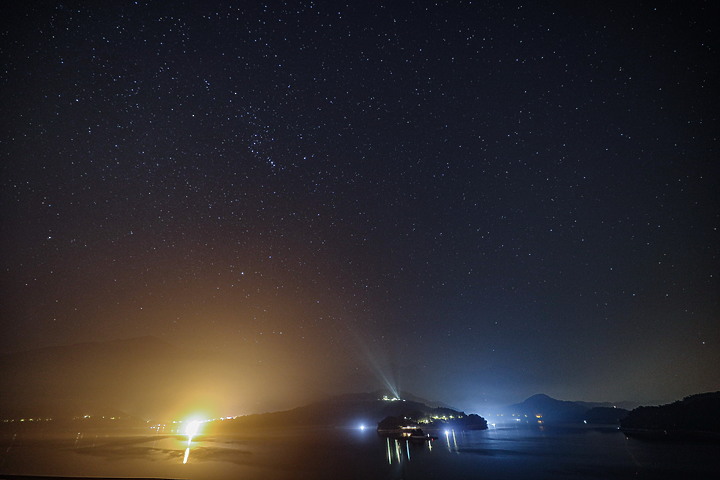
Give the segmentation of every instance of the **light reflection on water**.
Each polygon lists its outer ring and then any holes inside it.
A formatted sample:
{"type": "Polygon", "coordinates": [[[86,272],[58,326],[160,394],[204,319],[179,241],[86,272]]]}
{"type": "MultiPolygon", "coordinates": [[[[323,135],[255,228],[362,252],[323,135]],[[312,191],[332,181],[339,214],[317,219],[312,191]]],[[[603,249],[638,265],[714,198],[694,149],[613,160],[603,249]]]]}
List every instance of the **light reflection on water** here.
{"type": "Polygon", "coordinates": [[[386,456],[388,464],[398,463],[399,464],[406,460],[411,462],[411,451],[413,448],[417,450],[426,449],[428,453],[432,452],[433,446],[433,440],[426,440],[419,442],[415,442],[411,444],[410,440],[405,439],[405,440],[385,438],[386,444],[386,456]]]}
{"type": "Polygon", "coordinates": [[[587,429],[561,430],[546,429],[499,428],[483,431],[465,432],[459,431],[437,432],[438,441],[414,441],[380,437],[370,429],[295,429],[218,437],[157,434],[147,435],[115,435],[85,432],[60,435],[36,435],[0,433],[0,474],[12,474],[108,476],[134,476],[199,480],[240,478],[249,479],[361,478],[384,479],[475,478],[504,479],[539,478],[720,478],[720,445],[700,444],[654,444],[626,438],[617,431],[600,432],[587,429]]]}

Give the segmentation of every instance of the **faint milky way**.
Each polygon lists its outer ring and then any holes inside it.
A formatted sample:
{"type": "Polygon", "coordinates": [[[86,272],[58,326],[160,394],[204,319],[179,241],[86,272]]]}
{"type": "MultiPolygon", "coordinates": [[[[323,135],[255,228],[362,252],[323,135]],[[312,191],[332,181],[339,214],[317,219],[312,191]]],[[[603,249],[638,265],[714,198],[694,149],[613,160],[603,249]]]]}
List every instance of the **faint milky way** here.
{"type": "Polygon", "coordinates": [[[644,5],[375,2],[271,2],[240,6],[235,2],[114,2],[109,6],[30,2],[9,12],[2,27],[2,349],[6,352],[63,343],[153,335],[175,344],[243,353],[247,365],[308,362],[302,378],[350,390],[372,388],[373,371],[386,367],[402,388],[465,405],[511,400],[540,391],[568,398],[665,400],[720,387],[718,153],[717,7],[706,1],[654,7],[644,5]]]}

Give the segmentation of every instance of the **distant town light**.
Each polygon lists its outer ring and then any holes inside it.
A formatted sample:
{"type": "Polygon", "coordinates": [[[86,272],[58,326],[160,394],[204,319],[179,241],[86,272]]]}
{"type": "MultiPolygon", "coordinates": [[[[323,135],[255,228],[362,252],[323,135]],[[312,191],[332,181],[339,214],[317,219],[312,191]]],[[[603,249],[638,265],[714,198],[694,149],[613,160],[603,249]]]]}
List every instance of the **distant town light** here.
{"type": "Polygon", "coordinates": [[[384,395],[382,398],[383,401],[401,401],[401,398],[400,398],[396,396],[392,397],[388,397],[387,395],[384,395]]]}
{"type": "Polygon", "coordinates": [[[188,436],[189,440],[194,436],[196,435],[199,429],[200,421],[195,420],[189,422],[185,429],[185,434],[188,436]]]}

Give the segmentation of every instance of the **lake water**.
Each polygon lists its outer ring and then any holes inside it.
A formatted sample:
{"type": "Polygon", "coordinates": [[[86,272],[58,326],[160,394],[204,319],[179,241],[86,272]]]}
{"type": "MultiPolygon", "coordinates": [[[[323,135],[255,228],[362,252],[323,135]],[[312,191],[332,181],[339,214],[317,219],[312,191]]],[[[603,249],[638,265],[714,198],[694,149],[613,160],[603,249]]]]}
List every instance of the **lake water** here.
{"type": "Polygon", "coordinates": [[[36,475],[146,477],[203,480],[246,479],[509,479],[720,479],[720,444],[656,443],[627,438],[617,430],[557,429],[546,428],[493,428],[483,431],[441,433],[434,442],[410,443],[379,437],[373,429],[296,429],[259,434],[195,438],[189,445],[185,437],[164,435],[109,435],[98,433],[49,434],[15,434],[4,432],[1,437],[0,474],[29,474],[36,475]]]}

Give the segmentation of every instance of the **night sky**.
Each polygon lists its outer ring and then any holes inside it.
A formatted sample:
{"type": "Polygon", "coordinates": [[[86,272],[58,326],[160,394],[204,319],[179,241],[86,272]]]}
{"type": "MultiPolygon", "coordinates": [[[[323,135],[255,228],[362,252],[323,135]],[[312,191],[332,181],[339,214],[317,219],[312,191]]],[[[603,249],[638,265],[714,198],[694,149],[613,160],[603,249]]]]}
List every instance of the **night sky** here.
{"type": "Polygon", "coordinates": [[[690,394],[720,389],[719,79],[717,22],[720,12],[713,2],[529,2],[207,2],[61,2],[21,2],[3,13],[0,45],[2,272],[0,353],[66,344],[150,336],[183,348],[210,351],[233,359],[233,376],[258,375],[254,390],[288,382],[284,397],[288,407],[318,394],[398,388],[472,410],[491,403],[513,403],[539,391],[566,400],[668,402],[690,394]]]}

